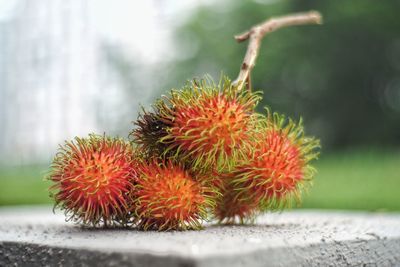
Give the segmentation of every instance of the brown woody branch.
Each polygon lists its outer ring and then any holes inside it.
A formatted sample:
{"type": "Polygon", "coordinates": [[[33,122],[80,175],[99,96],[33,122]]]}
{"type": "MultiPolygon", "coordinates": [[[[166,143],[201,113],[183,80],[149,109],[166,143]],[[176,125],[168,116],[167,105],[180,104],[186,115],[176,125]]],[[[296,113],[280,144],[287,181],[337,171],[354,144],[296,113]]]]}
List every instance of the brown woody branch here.
{"type": "Polygon", "coordinates": [[[251,91],[251,86],[250,75],[251,71],[254,67],[260,46],[262,38],[268,33],[272,32],[280,28],[296,25],[313,24],[322,24],[322,17],[320,13],[316,11],[310,11],[305,13],[300,13],[283,16],[281,17],[271,18],[260,24],[253,26],[250,30],[243,33],[239,35],[235,36],[236,42],[242,42],[249,39],[249,43],[241,68],[238,76],[234,83],[234,84],[238,86],[238,90],[241,90],[246,83],[248,88],[251,91]]]}

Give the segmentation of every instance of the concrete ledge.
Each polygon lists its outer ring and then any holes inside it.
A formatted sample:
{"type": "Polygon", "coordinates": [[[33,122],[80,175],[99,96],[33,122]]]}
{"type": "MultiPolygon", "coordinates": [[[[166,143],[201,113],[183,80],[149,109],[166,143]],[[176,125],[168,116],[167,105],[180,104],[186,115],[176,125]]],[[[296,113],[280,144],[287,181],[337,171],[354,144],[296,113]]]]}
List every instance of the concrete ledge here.
{"type": "Polygon", "coordinates": [[[55,216],[51,211],[51,207],[26,207],[13,209],[0,208],[0,266],[400,266],[400,214],[335,212],[319,211],[296,211],[268,214],[260,217],[255,225],[247,226],[210,226],[202,231],[174,232],[145,232],[119,229],[101,230],[86,229],[66,222],[60,211],[55,216]]]}

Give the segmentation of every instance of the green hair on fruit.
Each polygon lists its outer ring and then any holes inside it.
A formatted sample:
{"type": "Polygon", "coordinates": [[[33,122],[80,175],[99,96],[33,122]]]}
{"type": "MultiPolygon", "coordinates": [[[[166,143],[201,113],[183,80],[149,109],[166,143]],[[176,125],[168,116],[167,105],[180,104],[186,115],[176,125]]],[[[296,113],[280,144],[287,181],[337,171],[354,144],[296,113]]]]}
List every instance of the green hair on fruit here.
{"type": "Polygon", "coordinates": [[[227,182],[230,189],[220,206],[222,210],[217,210],[218,220],[231,222],[237,217],[242,221],[250,219],[259,212],[283,208],[291,206],[293,201],[300,202],[302,191],[308,187],[315,173],[315,169],[309,163],[318,157],[319,151],[319,141],[311,137],[305,136],[301,120],[297,123],[277,113],[273,113],[267,108],[267,115],[260,117],[258,129],[254,132],[253,144],[247,156],[238,161],[233,171],[227,175],[227,182]]]}
{"type": "Polygon", "coordinates": [[[156,230],[160,231],[175,230],[202,229],[203,222],[215,219],[222,223],[245,223],[253,220],[256,215],[262,212],[289,207],[296,202],[300,202],[302,193],[311,184],[315,171],[311,164],[319,155],[319,140],[305,135],[302,121],[296,122],[266,108],[266,114],[257,114],[256,109],[262,94],[252,91],[250,74],[253,68],[263,37],[268,33],[286,26],[321,23],[321,15],[316,11],[272,18],[235,37],[238,42],[249,40],[248,48],[237,79],[233,82],[223,75],[218,84],[214,83],[211,78],[197,79],[187,82],[183,88],[171,90],[168,95],[160,98],[155,102],[151,111],[143,109],[129,135],[129,141],[118,138],[92,134],[84,138],[76,138],[61,145],[52,163],[48,177],[52,184],[50,191],[56,207],[64,211],[67,218],[83,225],[135,227],[142,230],[156,230]]]}
{"type": "Polygon", "coordinates": [[[100,135],[91,134],[85,138],[76,137],[74,141],[67,141],[64,145],[60,147],[53,161],[48,178],[53,184],[50,189],[52,193],[51,194],[55,201],[55,206],[62,209],[69,220],[80,222],[86,225],[91,225],[95,226],[102,225],[112,225],[116,223],[124,225],[128,222],[130,207],[132,203],[131,194],[134,187],[134,182],[137,178],[137,169],[140,163],[135,150],[129,143],[118,138],[114,138],[100,135]]]}
{"type": "Polygon", "coordinates": [[[144,148],[150,154],[155,152],[160,156],[170,158],[176,158],[191,164],[193,169],[207,169],[211,168],[228,169],[232,167],[234,159],[238,157],[243,147],[247,145],[248,133],[255,123],[254,109],[260,98],[259,93],[252,93],[244,90],[239,92],[226,77],[222,77],[218,86],[210,79],[194,80],[179,90],[172,90],[169,96],[157,101],[153,113],[143,113],[136,123],[139,127],[133,131],[134,140],[144,148]]]}
{"type": "Polygon", "coordinates": [[[214,202],[212,189],[208,187],[206,181],[186,170],[182,166],[171,161],[166,162],[162,161],[151,160],[150,162],[143,164],[139,169],[138,182],[135,184],[133,209],[138,219],[137,225],[140,229],[147,230],[172,230],[201,229],[203,221],[207,220],[209,216],[209,210],[215,206],[214,202]]]}

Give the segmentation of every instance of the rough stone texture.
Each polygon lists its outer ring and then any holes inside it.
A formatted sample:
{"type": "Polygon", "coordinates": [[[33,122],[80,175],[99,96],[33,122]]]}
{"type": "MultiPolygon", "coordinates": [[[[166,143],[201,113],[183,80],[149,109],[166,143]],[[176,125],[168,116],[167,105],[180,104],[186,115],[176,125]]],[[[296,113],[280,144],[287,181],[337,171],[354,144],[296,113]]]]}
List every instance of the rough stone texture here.
{"type": "Polygon", "coordinates": [[[4,208],[0,209],[0,266],[167,266],[324,266],[400,266],[400,214],[309,211],[295,211],[269,214],[259,217],[255,225],[247,226],[209,226],[203,231],[172,232],[143,232],[135,230],[117,229],[100,230],[83,228],[64,221],[64,215],[58,211],[53,215],[50,207],[26,207],[14,209],[4,208]]]}

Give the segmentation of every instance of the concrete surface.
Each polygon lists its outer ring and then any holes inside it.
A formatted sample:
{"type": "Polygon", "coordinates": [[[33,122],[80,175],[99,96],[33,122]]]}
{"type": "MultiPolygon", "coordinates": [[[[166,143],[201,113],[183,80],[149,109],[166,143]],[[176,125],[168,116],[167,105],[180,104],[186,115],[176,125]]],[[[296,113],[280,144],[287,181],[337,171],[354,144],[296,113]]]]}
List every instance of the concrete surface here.
{"type": "Polygon", "coordinates": [[[294,211],[269,214],[259,217],[255,225],[247,226],[209,226],[203,231],[172,232],[146,232],[116,229],[104,230],[86,229],[64,221],[64,215],[58,211],[55,216],[49,207],[25,207],[21,208],[0,208],[0,266],[208,266],[356,266],[400,266],[400,214],[335,212],[321,211],[294,211]]]}

